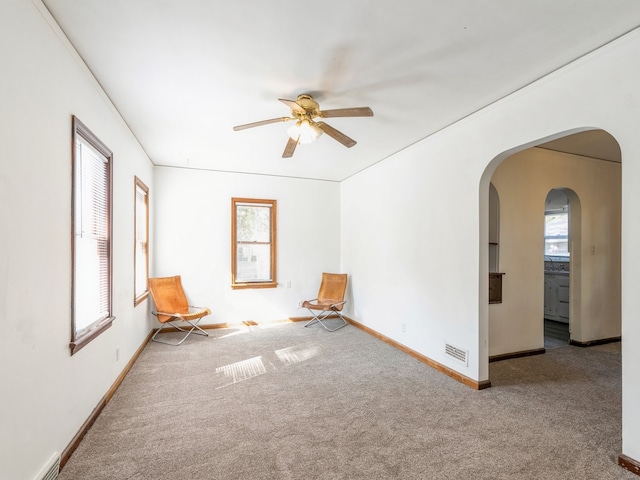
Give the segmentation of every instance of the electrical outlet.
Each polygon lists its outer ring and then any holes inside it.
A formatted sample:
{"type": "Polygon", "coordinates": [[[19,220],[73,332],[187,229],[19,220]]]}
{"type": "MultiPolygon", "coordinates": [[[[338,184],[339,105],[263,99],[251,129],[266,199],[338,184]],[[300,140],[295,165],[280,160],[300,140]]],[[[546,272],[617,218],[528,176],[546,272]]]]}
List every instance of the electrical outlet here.
{"type": "Polygon", "coordinates": [[[116,347],[116,361],[119,361],[120,355],[120,347],[116,347]]]}
{"type": "Polygon", "coordinates": [[[301,300],[300,299],[297,303],[297,308],[302,308],[303,301],[301,300]]]}
{"type": "Polygon", "coordinates": [[[406,325],[407,324],[403,323],[401,325],[401,331],[402,333],[406,333],[406,325]]]}

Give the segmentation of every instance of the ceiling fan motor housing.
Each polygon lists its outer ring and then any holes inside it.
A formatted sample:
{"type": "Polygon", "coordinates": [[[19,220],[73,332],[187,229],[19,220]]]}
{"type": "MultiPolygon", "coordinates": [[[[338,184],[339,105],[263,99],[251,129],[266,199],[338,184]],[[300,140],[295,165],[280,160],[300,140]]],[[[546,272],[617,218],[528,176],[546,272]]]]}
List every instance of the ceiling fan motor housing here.
{"type": "MultiPolygon", "coordinates": [[[[320,115],[319,105],[311,96],[306,94],[303,94],[298,96],[296,103],[305,110],[307,116],[314,118],[320,115]]],[[[296,112],[295,110],[291,110],[295,117],[296,116],[305,115],[300,112],[296,112]]]]}

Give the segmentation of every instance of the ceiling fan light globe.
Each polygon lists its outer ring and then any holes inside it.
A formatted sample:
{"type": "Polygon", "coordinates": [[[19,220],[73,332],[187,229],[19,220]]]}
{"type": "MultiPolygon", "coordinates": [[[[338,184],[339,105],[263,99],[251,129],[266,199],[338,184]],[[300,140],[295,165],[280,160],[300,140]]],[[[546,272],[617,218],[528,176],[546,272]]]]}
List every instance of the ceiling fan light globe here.
{"type": "Polygon", "coordinates": [[[317,125],[311,123],[307,120],[302,120],[297,122],[293,127],[289,129],[288,133],[291,138],[299,138],[299,143],[304,144],[311,143],[317,139],[323,132],[317,125]],[[293,133],[295,137],[291,134],[293,133]]]}
{"type": "Polygon", "coordinates": [[[299,136],[300,126],[300,122],[299,121],[287,128],[287,135],[292,139],[297,140],[299,136]]]}

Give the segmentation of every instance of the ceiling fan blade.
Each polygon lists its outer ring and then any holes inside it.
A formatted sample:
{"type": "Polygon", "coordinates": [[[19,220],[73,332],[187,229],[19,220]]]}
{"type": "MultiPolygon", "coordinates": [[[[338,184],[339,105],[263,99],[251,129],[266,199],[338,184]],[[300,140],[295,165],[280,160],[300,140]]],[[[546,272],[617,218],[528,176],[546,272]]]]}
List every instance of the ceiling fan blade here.
{"type": "Polygon", "coordinates": [[[295,118],[283,117],[279,117],[281,118],[277,118],[260,121],[242,125],[232,127],[235,132],[236,131],[242,130],[269,124],[289,121],[295,118]]]}
{"type": "Polygon", "coordinates": [[[293,110],[294,110],[300,113],[306,113],[305,109],[300,106],[296,101],[284,99],[277,99],[286,105],[293,110]]]}
{"type": "Polygon", "coordinates": [[[298,143],[299,138],[298,136],[298,139],[294,139],[290,137],[288,141],[282,156],[282,158],[288,158],[292,157],[298,143]]]}
{"type": "Polygon", "coordinates": [[[368,107],[354,107],[352,108],[348,108],[325,110],[320,112],[320,116],[324,118],[343,117],[362,117],[373,116],[373,111],[368,107]]]}
{"type": "Polygon", "coordinates": [[[327,124],[323,122],[317,122],[316,124],[321,128],[323,132],[330,136],[348,148],[354,146],[357,142],[336,129],[327,124]]]}

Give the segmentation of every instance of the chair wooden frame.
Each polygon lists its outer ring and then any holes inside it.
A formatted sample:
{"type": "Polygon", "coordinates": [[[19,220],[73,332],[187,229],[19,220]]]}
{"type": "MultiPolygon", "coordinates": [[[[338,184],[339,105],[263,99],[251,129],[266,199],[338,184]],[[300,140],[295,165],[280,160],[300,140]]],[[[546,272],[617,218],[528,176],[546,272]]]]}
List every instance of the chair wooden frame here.
{"type": "Polygon", "coordinates": [[[342,315],[341,312],[346,302],[344,299],[347,285],[347,274],[323,273],[320,288],[317,298],[302,302],[302,308],[307,308],[314,318],[305,324],[305,327],[318,323],[328,331],[333,332],[347,325],[348,323],[342,315]],[[337,327],[331,328],[324,322],[328,319],[337,317],[342,321],[337,327]]]}
{"type": "Polygon", "coordinates": [[[188,305],[187,299],[182,286],[180,276],[149,278],[149,287],[156,307],[156,311],[152,311],[160,323],[170,325],[177,330],[186,333],[179,342],[171,342],[157,338],[158,334],[162,332],[163,328],[161,327],[156,330],[151,340],[157,342],[169,345],[176,346],[181,345],[192,333],[204,336],[209,336],[198,324],[203,317],[211,314],[210,308],[196,307],[188,305]],[[172,323],[178,321],[184,322],[190,326],[184,328],[174,323],[172,323]]]}

